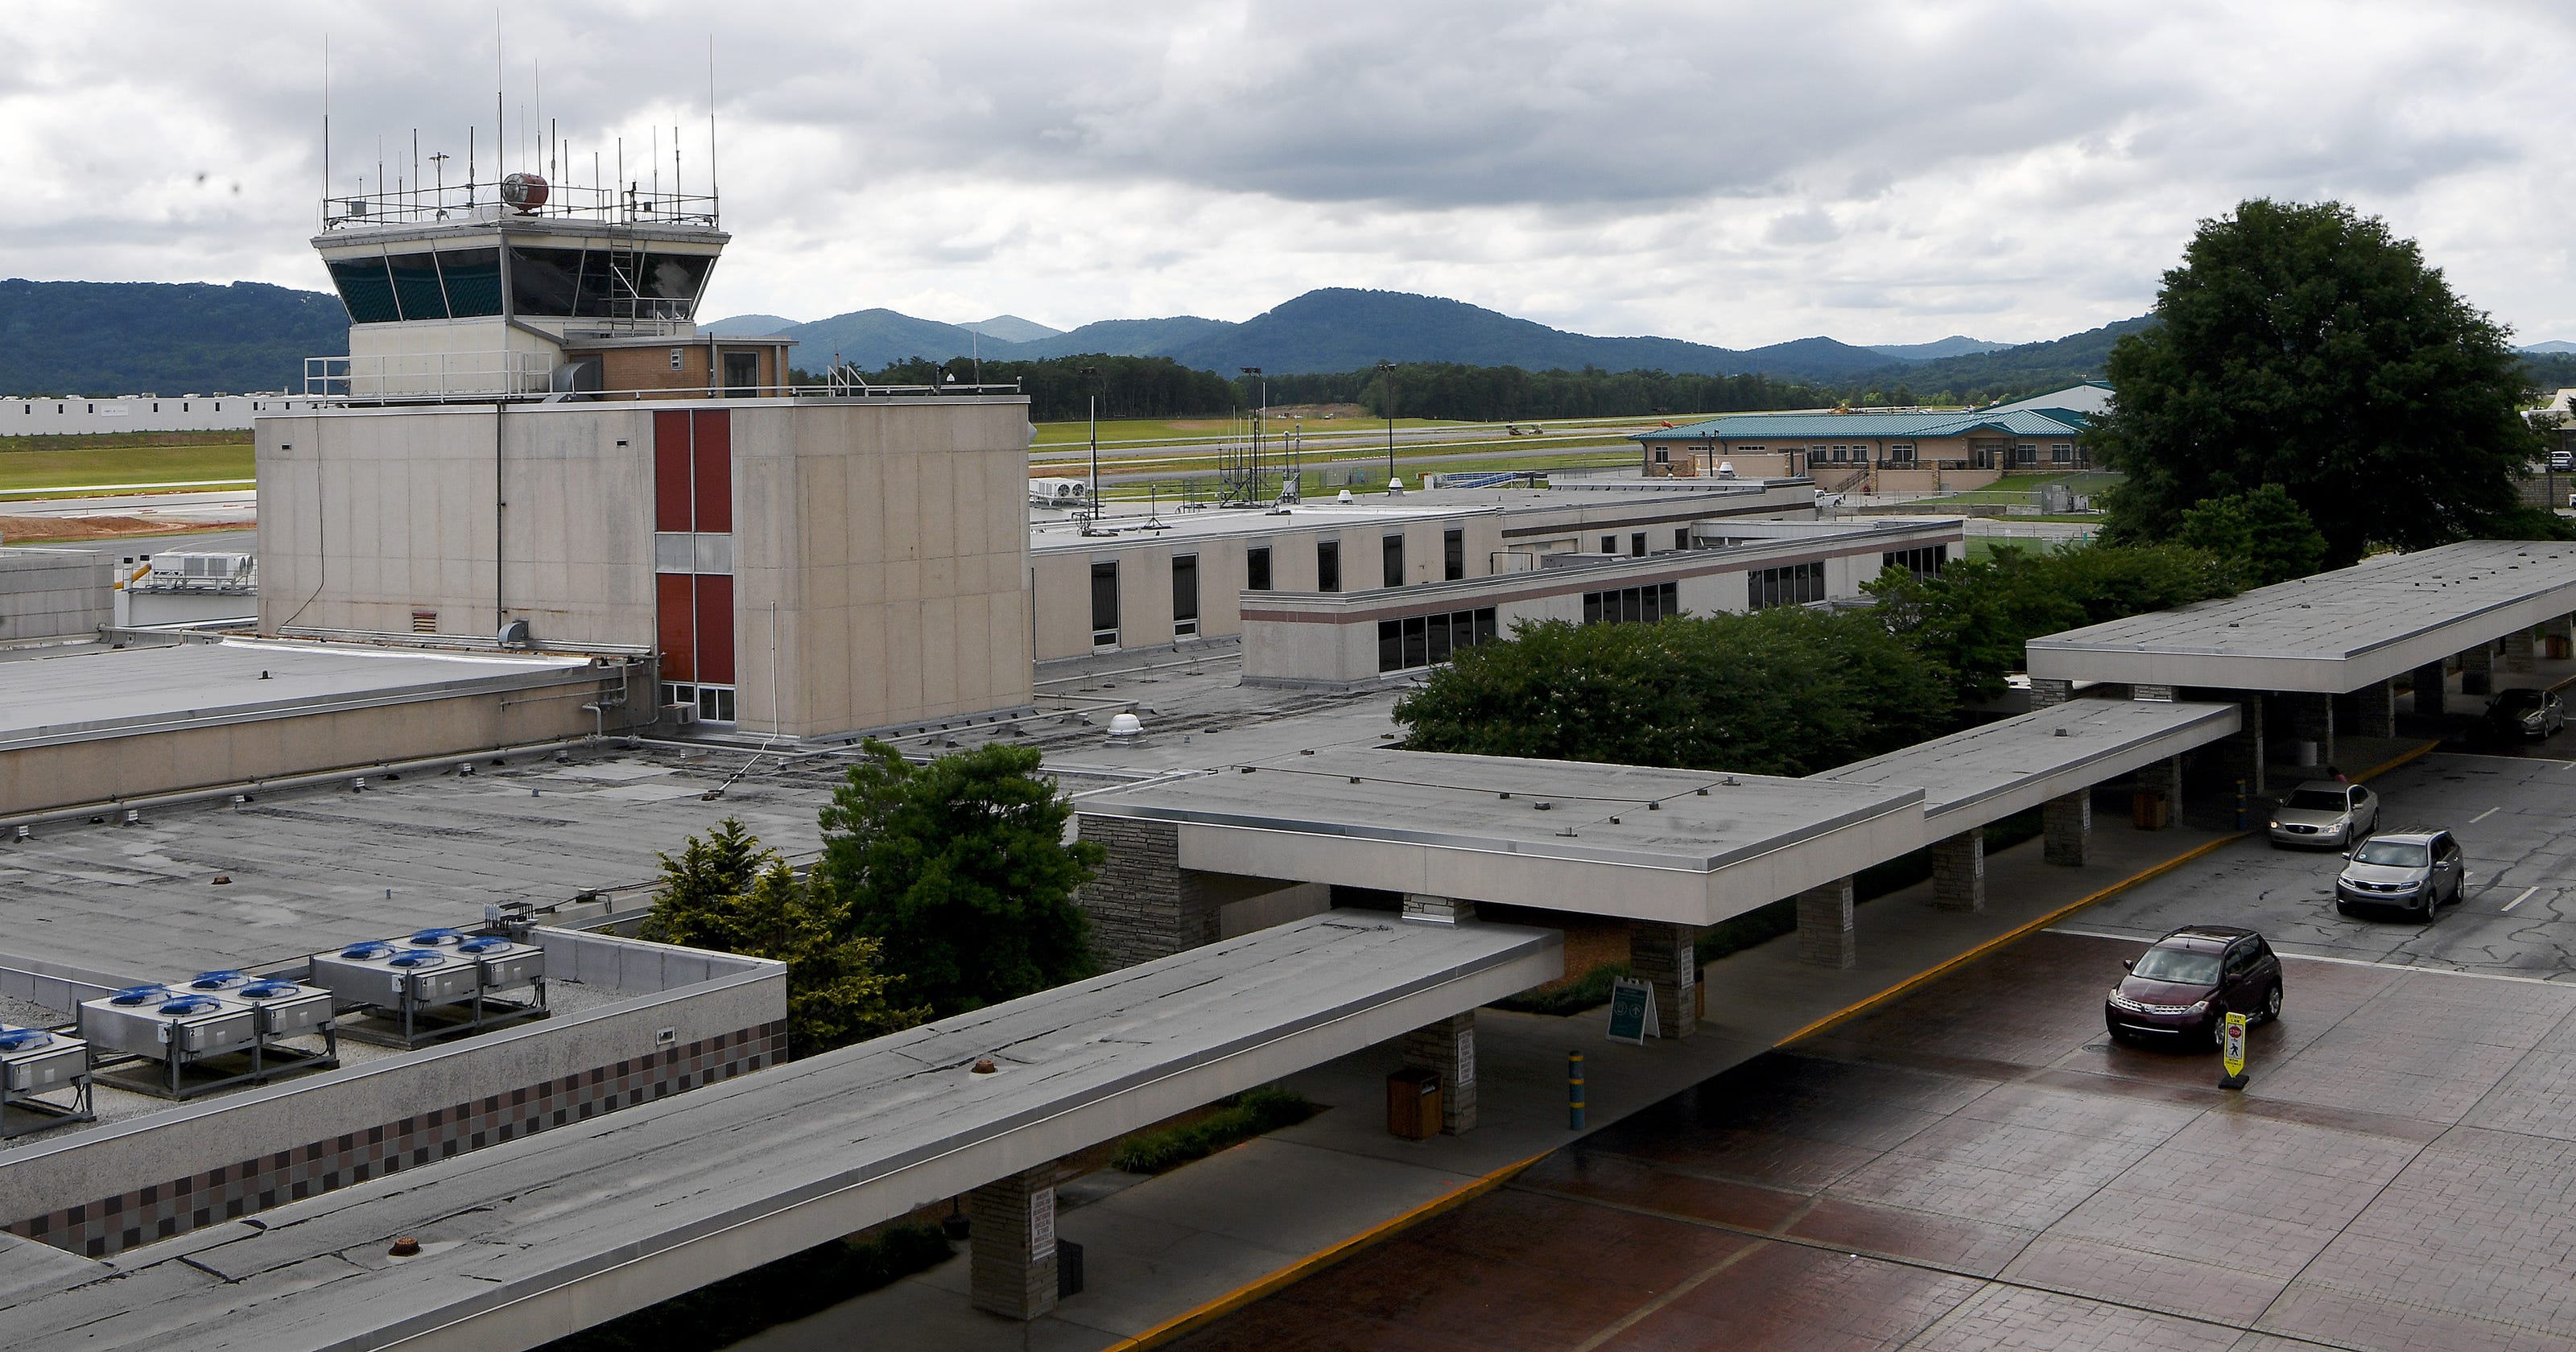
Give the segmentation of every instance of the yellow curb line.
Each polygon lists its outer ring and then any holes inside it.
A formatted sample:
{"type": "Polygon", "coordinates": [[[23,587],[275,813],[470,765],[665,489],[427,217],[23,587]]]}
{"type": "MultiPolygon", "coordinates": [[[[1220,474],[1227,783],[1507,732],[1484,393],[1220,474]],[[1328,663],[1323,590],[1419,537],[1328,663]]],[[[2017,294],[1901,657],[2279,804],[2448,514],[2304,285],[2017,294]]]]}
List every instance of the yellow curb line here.
{"type": "Polygon", "coordinates": [[[1774,1044],[1781,1047],[1814,1034],[1940,976],[1996,948],[2052,924],[2066,916],[2128,888],[2251,835],[2242,831],[2221,836],[2115,883],[1995,937],[1936,966],[1806,1026],[1774,1044]]]}
{"type": "Polygon", "coordinates": [[[2415,748],[2379,765],[2350,777],[2356,781],[2367,780],[2398,768],[2430,753],[2438,747],[2438,741],[2424,742],[2415,748]]]}
{"type": "Polygon", "coordinates": [[[1101,1352],[1138,1352],[1192,1331],[1301,1280],[1426,1219],[1488,1193],[1554,1152],[1553,1148],[1497,1170],[1443,1196],[1432,1199],[1358,1234],[1125,1340],[1109,1345],[1101,1352]]]}

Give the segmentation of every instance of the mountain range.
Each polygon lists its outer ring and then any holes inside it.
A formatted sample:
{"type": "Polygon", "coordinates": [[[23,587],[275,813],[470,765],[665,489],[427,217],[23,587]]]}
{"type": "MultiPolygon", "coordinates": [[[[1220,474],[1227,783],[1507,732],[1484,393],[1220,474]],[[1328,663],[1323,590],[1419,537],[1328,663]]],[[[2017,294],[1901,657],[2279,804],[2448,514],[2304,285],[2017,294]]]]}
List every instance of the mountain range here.
{"type": "Polygon", "coordinates": [[[1930,343],[1866,347],[1817,336],[1743,351],[1660,337],[1600,337],[1564,331],[1457,301],[1397,292],[1332,288],[1311,291],[1239,324],[1195,316],[1099,321],[1061,332],[1010,315],[968,324],[947,324],[874,308],[801,324],[773,315],[744,315],[712,322],[717,333],[782,335],[799,340],[798,364],[818,368],[834,359],[868,370],[914,357],[939,360],[972,355],[1002,362],[1087,354],[1167,357],[1184,365],[1228,373],[1250,366],[1279,374],[1348,371],[1384,360],[1550,368],[1656,369],[1699,374],[1760,373],[1786,379],[1841,384],[1865,377],[1897,379],[1914,365],[2005,351],[2008,345],[1956,335],[1930,343]]]}

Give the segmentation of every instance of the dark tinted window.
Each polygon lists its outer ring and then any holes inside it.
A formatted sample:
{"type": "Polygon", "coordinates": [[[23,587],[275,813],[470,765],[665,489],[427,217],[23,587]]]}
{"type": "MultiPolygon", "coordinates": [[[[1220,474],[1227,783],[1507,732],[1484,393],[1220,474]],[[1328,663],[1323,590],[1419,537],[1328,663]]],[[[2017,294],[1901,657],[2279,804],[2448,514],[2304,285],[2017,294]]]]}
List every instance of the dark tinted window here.
{"type": "Polygon", "coordinates": [[[397,322],[401,317],[386,267],[381,257],[332,260],[327,266],[354,324],[397,322]]]}
{"type": "Polygon", "coordinates": [[[1339,547],[1337,541],[1322,541],[1317,545],[1318,592],[1338,592],[1341,588],[1339,560],[1339,547]]]}
{"type": "Polygon", "coordinates": [[[2301,789],[2293,792],[2284,803],[2285,808],[2328,811],[2343,811],[2347,806],[2347,801],[2340,791],[2301,789]]]}
{"type": "Polygon", "coordinates": [[[1272,585],[1271,570],[1271,550],[1267,547],[1258,547],[1247,550],[1247,590],[1270,590],[1272,585]]]}
{"type": "Polygon", "coordinates": [[[639,288],[646,298],[675,303],[648,307],[657,317],[686,318],[690,316],[714,260],[710,257],[690,255],[652,255],[647,260],[639,288]]]}
{"type": "Polygon", "coordinates": [[[515,314],[554,317],[572,317],[579,281],[582,254],[577,250],[512,246],[510,253],[510,287],[515,314]]]}
{"type": "Polygon", "coordinates": [[[1444,580],[1461,580],[1465,575],[1463,540],[1463,531],[1458,529],[1444,530],[1443,542],[1444,580]]]}
{"type": "Polygon", "coordinates": [[[451,316],[461,318],[500,315],[502,311],[499,252],[497,248],[440,252],[437,256],[451,316]]]}
{"type": "Polygon", "coordinates": [[[1405,584],[1405,540],[1401,535],[1390,535],[1383,538],[1382,544],[1383,566],[1383,585],[1387,587],[1399,587],[1405,584]]]}
{"type": "Polygon", "coordinates": [[[1118,569],[1116,562],[1099,562],[1091,566],[1092,594],[1092,622],[1095,646],[1114,646],[1118,641],[1120,621],[1118,569]]]}
{"type": "Polygon", "coordinates": [[[1197,556],[1176,556],[1172,563],[1173,613],[1175,621],[1195,621],[1198,616],[1198,591],[1197,556]]]}
{"type": "Polygon", "coordinates": [[[387,260],[397,301],[403,316],[406,320],[445,319],[448,314],[438,275],[436,261],[432,253],[423,252],[392,256],[387,260]]]}

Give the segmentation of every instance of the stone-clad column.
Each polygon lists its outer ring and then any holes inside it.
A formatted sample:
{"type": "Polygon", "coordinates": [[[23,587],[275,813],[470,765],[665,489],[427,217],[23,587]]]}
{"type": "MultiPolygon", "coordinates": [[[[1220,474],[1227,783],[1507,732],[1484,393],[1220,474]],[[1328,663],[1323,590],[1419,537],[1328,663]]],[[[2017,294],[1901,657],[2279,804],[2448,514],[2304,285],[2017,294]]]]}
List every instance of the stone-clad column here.
{"type": "Polygon", "coordinates": [[[1426,894],[1406,893],[1403,900],[1401,915],[1404,920],[1436,924],[1453,924],[1474,918],[1474,905],[1472,901],[1426,894]]]}
{"type": "Polygon", "coordinates": [[[1402,1045],[1403,1064],[1433,1072],[1438,1078],[1441,1092],[1442,1134],[1457,1135],[1473,1129],[1477,1121],[1477,1071],[1475,1041],[1475,1016],[1472,1010],[1424,1026],[1405,1034],[1402,1045]]]}
{"type": "Polygon", "coordinates": [[[2310,692],[2285,692],[2279,697],[2287,714],[2290,736],[2294,741],[2316,744],[2319,765],[2331,765],[2335,762],[2334,733],[2331,695],[2310,692]]]}
{"type": "Polygon", "coordinates": [[[2033,677],[2030,681],[2031,698],[2030,703],[2033,709],[2055,706],[2067,702],[2071,697],[2071,680],[2033,677]]]}
{"type": "Polygon", "coordinates": [[[2168,805],[2168,825],[2179,825],[2182,819],[2183,803],[2184,758],[2178,754],[2140,770],[2140,783],[2142,787],[2165,794],[2168,805]]]}
{"type": "Polygon", "coordinates": [[[1798,893],[1796,910],[1800,959],[1808,964],[1841,969],[1853,968],[1857,961],[1854,916],[1854,881],[1850,876],[1798,893]]]}
{"type": "Polygon", "coordinates": [[[969,1193],[966,1210],[970,1219],[970,1300],[975,1309],[1016,1320],[1033,1320],[1056,1308],[1058,1287],[1055,1224],[1054,1164],[1048,1164],[983,1185],[969,1193]]]}
{"type": "Polygon", "coordinates": [[[2482,643],[2464,651],[2459,655],[2462,667],[2461,686],[2463,695],[2484,697],[2493,693],[2493,645],[2482,643]]]}
{"type": "Polygon", "coordinates": [[[2091,799],[2089,789],[2049,800],[2043,805],[2044,859],[2049,865],[2082,866],[2087,862],[2091,824],[2091,799]]]}
{"type": "Polygon", "coordinates": [[[2444,713],[2447,688],[2446,662],[2434,662],[2418,668],[2413,673],[2412,710],[2419,716],[2439,716],[2444,713]]]}
{"type": "Polygon", "coordinates": [[[1698,966],[1695,945],[1700,932],[1699,926],[1649,921],[1630,921],[1630,975],[1652,984],[1660,1033],[1667,1038],[1686,1038],[1696,1032],[1698,966]]]}
{"type": "Polygon", "coordinates": [[[2240,729],[2216,745],[2225,774],[2231,779],[2244,781],[2248,790],[2257,796],[2265,792],[2266,753],[2263,698],[2260,691],[2210,691],[2210,698],[2233,701],[2240,705],[2240,729]]]}
{"type": "Polygon", "coordinates": [[[2526,628],[2506,635],[2503,669],[2509,672],[2527,674],[2536,670],[2534,633],[2526,628]]]}
{"type": "Polygon", "coordinates": [[[1985,911],[1986,899],[1984,845],[1984,827],[1977,827],[1937,841],[1931,846],[1935,908],[1974,913],[1985,911]]]}
{"type": "Polygon", "coordinates": [[[1217,941],[1221,937],[1220,900],[1178,865],[1176,822],[1084,813],[1078,815],[1080,838],[1102,845],[1109,855],[1096,878],[1077,891],[1075,901],[1092,919],[1096,947],[1111,969],[1135,965],[1217,941]]]}
{"type": "Polygon", "coordinates": [[[2393,680],[2384,680],[2366,685],[2353,693],[2356,706],[2354,735],[2375,738],[2390,738],[2395,736],[2395,693],[2393,680]]]}

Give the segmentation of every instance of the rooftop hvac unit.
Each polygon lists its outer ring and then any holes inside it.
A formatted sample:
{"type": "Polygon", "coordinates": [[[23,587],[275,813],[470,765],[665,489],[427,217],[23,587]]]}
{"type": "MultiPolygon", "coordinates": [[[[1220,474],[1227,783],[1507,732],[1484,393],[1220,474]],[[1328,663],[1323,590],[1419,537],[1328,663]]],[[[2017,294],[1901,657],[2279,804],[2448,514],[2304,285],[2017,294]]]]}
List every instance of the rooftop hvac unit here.
{"type": "Polygon", "coordinates": [[[264,1081],[288,1070],[325,1068],[338,1065],[333,1001],[329,991],[299,983],[251,976],[239,971],[217,969],[175,984],[147,984],[82,1003],[76,1011],[80,1035],[97,1049],[99,1067],[142,1061],[160,1062],[160,1069],[145,1080],[111,1077],[113,1083],[179,1100],[241,1083],[264,1081]],[[285,1045],[283,1038],[319,1035],[322,1049],[285,1045]]]}
{"type": "Polygon", "coordinates": [[[90,1050],[86,1042],[47,1030],[0,1024],[0,1140],[52,1126],[93,1119],[90,1050]]]}
{"type": "Polygon", "coordinates": [[[311,980],[352,1008],[346,1034],[364,1041],[408,1048],[500,1024],[545,1016],[544,949],[506,938],[441,928],[422,930],[398,938],[354,944],[311,958],[311,980]],[[496,993],[524,989],[528,995],[508,999],[496,993]]]}

